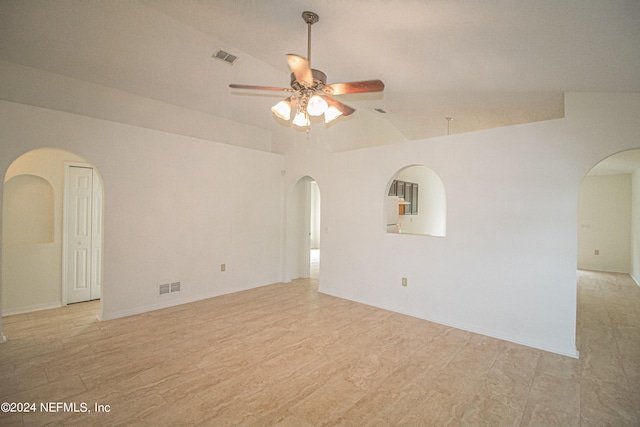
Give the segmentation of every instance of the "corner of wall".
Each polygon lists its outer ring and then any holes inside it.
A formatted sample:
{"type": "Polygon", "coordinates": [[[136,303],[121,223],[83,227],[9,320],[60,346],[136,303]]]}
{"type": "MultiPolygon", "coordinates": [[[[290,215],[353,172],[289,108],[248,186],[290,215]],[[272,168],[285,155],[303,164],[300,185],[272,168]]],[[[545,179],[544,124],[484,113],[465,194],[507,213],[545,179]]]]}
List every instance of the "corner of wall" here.
{"type": "Polygon", "coordinates": [[[631,205],[631,215],[632,219],[631,228],[631,248],[630,259],[631,257],[630,275],[638,286],[640,286],[640,168],[632,174],[631,193],[632,198],[631,205]]]}

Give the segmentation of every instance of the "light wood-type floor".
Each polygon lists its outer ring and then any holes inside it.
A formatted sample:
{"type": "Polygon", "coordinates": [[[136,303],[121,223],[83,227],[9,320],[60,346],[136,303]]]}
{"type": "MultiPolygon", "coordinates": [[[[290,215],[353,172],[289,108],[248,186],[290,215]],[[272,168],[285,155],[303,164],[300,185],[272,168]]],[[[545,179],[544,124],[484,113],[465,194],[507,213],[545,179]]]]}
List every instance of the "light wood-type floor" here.
{"type": "Polygon", "coordinates": [[[564,426],[583,425],[639,426],[640,408],[640,288],[626,275],[580,271],[579,275],[579,360],[521,346],[317,293],[315,282],[302,280],[274,285],[112,321],[97,322],[98,302],[3,318],[8,342],[0,346],[0,402],[61,402],[86,404],[91,413],[46,413],[0,414],[0,425],[150,425],[279,425],[286,426],[331,425],[353,426],[416,425],[564,426]],[[95,413],[94,403],[109,405],[110,412],[95,413]]]}

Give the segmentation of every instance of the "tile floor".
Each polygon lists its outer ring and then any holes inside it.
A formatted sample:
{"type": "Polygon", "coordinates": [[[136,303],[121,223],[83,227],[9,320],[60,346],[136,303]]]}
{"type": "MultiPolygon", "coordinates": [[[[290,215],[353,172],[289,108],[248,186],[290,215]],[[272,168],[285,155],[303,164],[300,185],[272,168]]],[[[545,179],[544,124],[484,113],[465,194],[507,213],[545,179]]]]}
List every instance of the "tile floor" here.
{"type": "Polygon", "coordinates": [[[313,279],[319,279],[320,263],[320,250],[318,249],[311,249],[310,252],[310,278],[313,279]]]}
{"type": "Polygon", "coordinates": [[[493,426],[638,426],[640,418],[640,288],[627,275],[579,271],[578,276],[578,343],[581,359],[572,359],[317,293],[315,282],[302,280],[286,284],[278,284],[103,323],[96,320],[99,303],[94,302],[3,318],[5,332],[10,341],[0,346],[0,402],[36,402],[36,413],[0,414],[0,426],[72,425],[165,425],[400,426],[484,425],[493,426]],[[76,403],[76,412],[43,412],[39,404],[49,402],[76,403]],[[95,403],[102,405],[103,412],[96,411],[95,403]]]}

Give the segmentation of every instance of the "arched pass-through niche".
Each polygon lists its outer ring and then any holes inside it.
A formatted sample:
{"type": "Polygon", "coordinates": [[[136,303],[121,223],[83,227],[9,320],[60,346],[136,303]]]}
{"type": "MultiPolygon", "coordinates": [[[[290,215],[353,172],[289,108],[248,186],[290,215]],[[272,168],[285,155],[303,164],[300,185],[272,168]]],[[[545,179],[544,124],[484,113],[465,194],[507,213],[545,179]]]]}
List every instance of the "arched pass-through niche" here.
{"type": "Polygon", "coordinates": [[[44,178],[28,174],[22,174],[9,179],[4,185],[4,239],[8,245],[20,245],[54,243],[54,191],[52,185],[44,178]]]}
{"type": "Polygon", "coordinates": [[[387,185],[385,193],[385,225],[387,233],[421,235],[442,237],[446,235],[446,195],[443,183],[437,174],[431,169],[421,165],[412,165],[399,170],[391,179],[387,185]]]}

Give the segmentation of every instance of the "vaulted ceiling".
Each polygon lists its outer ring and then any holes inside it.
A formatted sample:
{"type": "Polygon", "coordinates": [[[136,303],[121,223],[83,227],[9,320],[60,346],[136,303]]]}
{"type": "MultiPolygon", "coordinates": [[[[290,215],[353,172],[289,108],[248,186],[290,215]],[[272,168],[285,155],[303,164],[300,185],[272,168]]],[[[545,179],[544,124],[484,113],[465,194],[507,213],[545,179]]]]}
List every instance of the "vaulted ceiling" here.
{"type": "Polygon", "coordinates": [[[564,116],[563,93],[567,91],[594,92],[640,92],[640,1],[632,0],[445,1],[313,0],[198,0],[1,0],[0,5],[0,60],[110,88],[275,132],[285,127],[269,110],[284,94],[231,90],[230,83],[288,87],[290,72],[285,61],[285,53],[307,54],[307,26],[300,16],[305,9],[316,12],[321,19],[312,27],[312,64],[327,74],[329,83],[379,79],[387,85],[383,94],[341,96],[340,100],[357,109],[356,113],[389,122],[409,141],[447,134],[447,116],[452,117],[450,133],[456,133],[558,118],[564,116]],[[211,57],[219,48],[239,57],[233,66],[211,57]]]}

